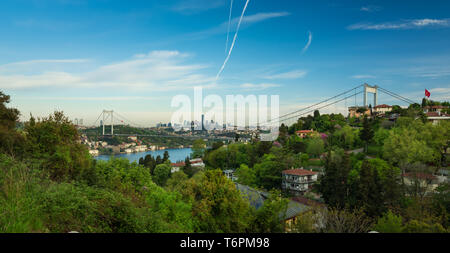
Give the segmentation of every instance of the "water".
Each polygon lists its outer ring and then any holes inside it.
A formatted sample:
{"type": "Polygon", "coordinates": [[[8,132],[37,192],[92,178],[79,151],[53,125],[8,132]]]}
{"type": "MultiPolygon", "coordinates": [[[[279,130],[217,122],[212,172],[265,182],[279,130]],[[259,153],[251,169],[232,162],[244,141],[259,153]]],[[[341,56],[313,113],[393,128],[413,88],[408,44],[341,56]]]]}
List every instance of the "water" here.
{"type": "MultiPolygon", "coordinates": [[[[172,149],[160,150],[141,152],[137,153],[121,154],[117,154],[113,156],[116,158],[126,158],[131,161],[129,162],[135,162],[133,161],[139,162],[139,159],[144,157],[149,154],[155,157],[159,155],[163,157],[164,152],[167,151],[169,152],[169,157],[170,161],[174,163],[178,161],[184,161],[187,156],[190,156],[191,152],[191,148],[184,148],[182,149],[172,149]]],[[[109,160],[111,156],[109,155],[100,155],[96,157],[95,158],[95,159],[100,160],[109,160]]]]}

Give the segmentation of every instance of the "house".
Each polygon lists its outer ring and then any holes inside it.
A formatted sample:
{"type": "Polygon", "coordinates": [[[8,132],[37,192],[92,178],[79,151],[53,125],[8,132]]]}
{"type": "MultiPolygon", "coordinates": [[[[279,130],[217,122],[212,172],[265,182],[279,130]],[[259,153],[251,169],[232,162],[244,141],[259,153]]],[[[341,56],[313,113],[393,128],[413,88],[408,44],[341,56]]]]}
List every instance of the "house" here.
{"type": "Polygon", "coordinates": [[[438,177],[435,176],[431,174],[415,172],[409,172],[411,173],[406,173],[402,174],[404,184],[408,186],[418,186],[422,188],[425,188],[427,192],[431,192],[435,190],[438,186],[439,182],[438,181],[438,177]]]}
{"type": "Polygon", "coordinates": [[[198,159],[194,159],[190,160],[191,166],[194,167],[204,168],[205,166],[205,164],[204,164],[202,159],[200,158],[196,158],[198,159]]]}
{"type": "Polygon", "coordinates": [[[172,166],[171,173],[174,173],[180,171],[185,165],[185,163],[183,162],[180,162],[176,163],[172,163],[171,166],[172,166]]]}
{"type": "Polygon", "coordinates": [[[89,150],[89,154],[93,156],[98,156],[99,154],[99,150],[89,150]]]}
{"type": "Polygon", "coordinates": [[[304,130],[296,131],[296,133],[300,138],[304,138],[312,135],[313,133],[314,135],[314,130],[312,129],[310,130],[304,130]]]}
{"type": "Polygon", "coordinates": [[[384,114],[388,112],[391,112],[393,107],[385,104],[381,104],[383,105],[378,105],[374,107],[373,108],[373,112],[376,114],[384,114]]]}
{"type": "Polygon", "coordinates": [[[426,115],[428,120],[434,124],[434,125],[439,124],[440,121],[445,120],[449,120],[450,118],[450,114],[447,114],[440,111],[429,111],[424,114],[426,115]]]}
{"type": "MultiPolygon", "coordinates": [[[[190,160],[191,167],[200,168],[202,168],[201,169],[205,167],[205,164],[204,164],[202,159],[200,158],[196,158],[198,159],[194,159],[190,160]]],[[[174,173],[179,171],[185,166],[185,162],[183,161],[175,163],[173,163],[171,165],[172,167],[171,172],[174,173]]]]}
{"type": "MultiPolygon", "coordinates": [[[[283,222],[286,226],[286,230],[288,230],[290,224],[293,224],[299,215],[309,210],[310,207],[301,203],[294,201],[290,200],[286,210],[279,213],[278,217],[280,222],[283,222]]],[[[270,197],[270,193],[256,190],[248,186],[236,183],[236,188],[239,190],[243,197],[247,199],[252,207],[253,207],[257,210],[263,206],[265,200],[270,197]]]]}
{"type": "Polygon", "coordinates": [[[238,179],[237,178],[234,174],[235,171],[233,170],[224,170],[224,172],[223,170],[224,174],[226,177],[234,182],[238,179]]]}
{"type": "Polygon", "coordinates": [[[371,112],[370,108],[366,106],[365,107],[361,107],[356,106],[352,107],[348,107],[349,115],[350,118],[354,117],[359,118],[365,115],[370,116],[371,116],[371,112]]]}
{"type": "Polygon", "coordinates": [[[431,112],[442,112],[442,110],[447,109],[448,109],[448,106],[437,105],[435,106],[426,106],[422,109],[424,109],[424,113],[431,112]]]}
{"type": "Polygon", "coordinates": [[[311,170],[306,170],[302,168],[300,169],[283,170],[282,175],[282,189],[287,190],[292,192],[296,195],[300,195],[309,190],[312,186],[317,180],[318,173],[311,170]]]}

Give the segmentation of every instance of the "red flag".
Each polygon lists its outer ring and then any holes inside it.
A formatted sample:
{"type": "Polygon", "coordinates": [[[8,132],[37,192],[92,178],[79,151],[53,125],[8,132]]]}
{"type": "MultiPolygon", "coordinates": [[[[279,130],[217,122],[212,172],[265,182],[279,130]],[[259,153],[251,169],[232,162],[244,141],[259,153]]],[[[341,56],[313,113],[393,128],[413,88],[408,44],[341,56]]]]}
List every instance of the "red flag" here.
{"type": "Polygon", "coordinates": [[[431,93],[426,89],[425,90],[425,95],[426,97],[430,97],[431,93]]]}

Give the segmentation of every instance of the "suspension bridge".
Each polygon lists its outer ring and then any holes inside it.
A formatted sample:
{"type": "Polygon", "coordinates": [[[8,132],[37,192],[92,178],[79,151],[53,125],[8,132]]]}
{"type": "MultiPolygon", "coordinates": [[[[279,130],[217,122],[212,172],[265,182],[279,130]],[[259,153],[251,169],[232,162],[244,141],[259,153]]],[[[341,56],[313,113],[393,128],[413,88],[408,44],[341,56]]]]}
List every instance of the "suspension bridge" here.
{"type": "MultiPolygon", "coordinates": [[[[272,119],[266,122],[258,124],[261,128],[275,122],[279,125],[283,123],[288,124],[293,123],[302,117],[313,113],[314,111],[332,107],[339,103],[345,103],[345,107],[347,110],[347,100],[354,100],[354,106],[358,107],[357,100],[357,96],[363,94],[361,107],[368,107],[369,103],[369,95],[373,95],[373,101],[369,104],[374,107],[378,105],[379,95],[381,93],[395,100],[409,105],[417,102],[376,85],[372,86],[365,83],[326,99],[316,103],[282,115],[277,118],[272,119]]],[[[100,126],[102,131],[102,135],[154,137],[175,138],[190,138],[194,139],[203,138],[208,139],[227,140],[234,139],[230,137],[216,137],[197,135],[190,136],[186,135],[152,134],[124,133],[114,133],[114,126],[122,125],[126,125],[142,129],[149,128],[132,121],[118,112],[111,110],[103,110],[95,121],[91,126],[96,126],[101,118],[100,126]],[[107,131],[106,127],[108,127],[110,131],[107,131]]]]}

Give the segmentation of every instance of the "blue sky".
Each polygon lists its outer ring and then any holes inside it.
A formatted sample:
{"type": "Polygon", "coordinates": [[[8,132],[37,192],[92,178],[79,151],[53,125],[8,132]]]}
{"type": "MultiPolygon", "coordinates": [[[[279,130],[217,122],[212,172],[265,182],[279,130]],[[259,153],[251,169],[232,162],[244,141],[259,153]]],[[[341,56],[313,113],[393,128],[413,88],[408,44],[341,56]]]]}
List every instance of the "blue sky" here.
{"type": "MultiPolygon", "coordinates": [[[[103,109],[113,109],[141,124],[154,124],[160,121],[167,122],[175,109],[170,106],[172,97],[178,94],[193,95],[193,86],[203,86],[205,95],[259,94],[280,95],[281,114],[319,101],[364,83],[375,84],[420,102],[425,88],[431,91],[431,98],[437,100],[450,99],[450,1],[369,1],[361,0],[345,1],[317,0],[313,1],[271,0],[250,0],[248,5],[230,58],[217,81],[216,76],[227,55],[226,47],[230,0],[141,1],[93,0],[11,0],[0,2],[0,90],[12,96],[13,105],[20,109],[25,120],[31,114],[43,117],[56,109],[62,110],[72,118],[83,118],[86,123],[93,122],[103,109]]],[[[233,0],[228,50],[246,0],[233,0]]],[[[328,110],[344,112],[346,106],[355,104],[353,98],[328,110]]],[[[386,96],[380,95],[379,103],[400,104],[386,96]]],[[[362,96],[358,96],[357,103],[361,104],[362,96]]]]}

